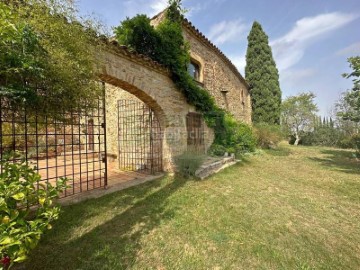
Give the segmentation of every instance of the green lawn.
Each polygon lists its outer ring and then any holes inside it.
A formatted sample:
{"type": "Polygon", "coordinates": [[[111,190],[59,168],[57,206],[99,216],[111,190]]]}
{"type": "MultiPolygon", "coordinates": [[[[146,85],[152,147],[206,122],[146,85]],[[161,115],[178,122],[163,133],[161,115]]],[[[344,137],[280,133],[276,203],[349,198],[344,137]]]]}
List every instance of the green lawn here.
{"type": "Polygon", "coordinates": [[[292,147],[284,145],[280,149],[266,152],[249,158],[242,163],[227,169],[217,175],[202,181],[186,180],[169,177],[99,198],[63,208],[63,213],[60,219],[43,239],[24,269],[84,269],[220,269],[360,269],[360,164],[352,158],[351,152],[329,148],[292,147]]]}

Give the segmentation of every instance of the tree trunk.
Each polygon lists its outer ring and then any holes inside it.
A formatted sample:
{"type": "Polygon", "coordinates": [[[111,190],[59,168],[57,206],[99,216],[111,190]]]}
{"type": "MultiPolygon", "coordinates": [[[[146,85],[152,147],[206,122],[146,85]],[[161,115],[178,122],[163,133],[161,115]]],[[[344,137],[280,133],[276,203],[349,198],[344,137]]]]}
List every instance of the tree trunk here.
{"type": "Polygon", "coordinates": [[[294,143],[295,146],[297,146],[300,140],[300,138],[297,132],[295,135],[296,139],[294,143]]]}

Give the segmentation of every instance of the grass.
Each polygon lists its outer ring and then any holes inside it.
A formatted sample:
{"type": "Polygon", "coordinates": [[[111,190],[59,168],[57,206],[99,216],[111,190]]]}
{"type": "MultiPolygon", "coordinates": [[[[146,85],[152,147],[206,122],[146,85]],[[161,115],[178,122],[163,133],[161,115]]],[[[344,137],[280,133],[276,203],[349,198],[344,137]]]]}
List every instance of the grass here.
{"type": "Polygon", "coordinates": [[[195,181],[169,177],[96,199],[65,207],[61,218],[45,236],[24,267],[26,269],[165,269],[360,269],[360,163],[351,158],[351,152],[336,149],[282,145],[280,149],[266,151],[203,181],[195,181]]]}

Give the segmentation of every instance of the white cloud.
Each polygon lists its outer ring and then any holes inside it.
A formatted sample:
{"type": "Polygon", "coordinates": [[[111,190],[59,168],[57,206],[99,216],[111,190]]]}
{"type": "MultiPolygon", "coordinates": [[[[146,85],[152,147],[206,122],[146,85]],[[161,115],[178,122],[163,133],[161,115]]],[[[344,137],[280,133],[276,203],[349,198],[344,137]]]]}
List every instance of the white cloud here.
{"type": "Polygon", "coordinates": [[[339,56],[349,56],[357,54],[360,54],[360,42],[358,42],[353,44],[352,44],[336,52],[336,55],[339,56]]]}
{"type": "Polygon", "coordinates": [[[207,35],[210,40],[216,44],[220,45],[226,42],[233,41],[239,38],[239,36],[243,34],[247,28],[246,24],[241,21],[243,20],[237,19],[239,20],[227,21],[223,21],[214,25],[210,28],[209,34],[207,35]]]}
{"type": "Polygon", "coordinates": [[[155,0],[150,2],[150,6],[152,10],[155,14],[154,15],[158,14],[159,13],[165,9],[168,5],[168,1],[166,0],[155,0]]]}
{"type": "Polygon", "coordinates": [[[324,35],[342,27],[359,17],[356,15],[337,12],[321,14],[313,17],[306,17],[298,20],[293,28],[285,35],[271,42],[271,44],[279,70],[285,70],[291,67],[301,60],[307,47],[316,40],[324,35]]]}
{"type": "Polygon", "coordinates": [[[131,17],[135,16],[137,14],[146,14],[149,16],[153,16],[157,14],[166,8],[168,4],[168,0],[127,0],[123,2],[123,7],[125,8],[125,12],[126,16],[131,17]]]}
{"type": "Polygon", "coordinates": [[[245,76],[245,69],[246,63],[245,52],[243,55],[231,56],[229,58],[231,61],[236,67],[240,73],[241,74],[244,76],[245,76]]]}
{"type": "Polygon", "coordinates": [[[298,83],[316,75],[317,71],[315,69],[311,68],[297,69],[292,69],[294,68],[284,71],[281,75],[281,80],[290,84],[294,87],[296,87],[298,83]]]}
{"type": "Polygon", "coordinates": [[[201,11],[205,10],[210,7],[214,7],[214,5],[219,5],[223,4],[223,3],[228,0],[216,0],[198,1],[195,5],[194,1],[190,0],[184,0],[183,2],[182,0],[183,6],[189,11],[184,15],[188,18],[190,18],[196,14],[200,13],[201,11]]]}

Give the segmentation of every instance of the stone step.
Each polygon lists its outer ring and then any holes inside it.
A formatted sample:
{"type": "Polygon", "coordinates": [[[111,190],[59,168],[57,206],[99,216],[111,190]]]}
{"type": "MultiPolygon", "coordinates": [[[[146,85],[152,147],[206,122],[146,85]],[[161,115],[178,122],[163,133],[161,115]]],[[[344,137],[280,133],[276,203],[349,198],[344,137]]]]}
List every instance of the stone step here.
{"type": "Polygon", "coordinates": [[[240,160],[236,160],[234,156],[229,156],[231,157],[224,157],[219,160],[214,161],[210,163],[207,163],[201,166],[195,173],[195,175],[201,179],[204,179],[232,165],[236,164],[240,160]]]}

